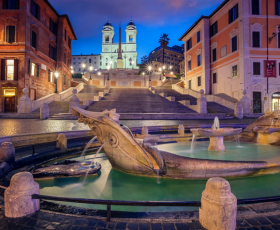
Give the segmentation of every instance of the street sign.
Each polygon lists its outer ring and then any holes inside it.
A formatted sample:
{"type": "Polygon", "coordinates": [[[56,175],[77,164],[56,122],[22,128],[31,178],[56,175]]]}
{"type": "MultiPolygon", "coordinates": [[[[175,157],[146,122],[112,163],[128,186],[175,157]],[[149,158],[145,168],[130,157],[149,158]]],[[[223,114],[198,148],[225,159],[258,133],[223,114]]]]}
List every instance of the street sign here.
{"type": "Polygon", "coordinates": [[[276,60],[265,60],[264,63],[264,68],[265,72],[264,76],[267,77],[277,77],[276,74],[276,60]]]}

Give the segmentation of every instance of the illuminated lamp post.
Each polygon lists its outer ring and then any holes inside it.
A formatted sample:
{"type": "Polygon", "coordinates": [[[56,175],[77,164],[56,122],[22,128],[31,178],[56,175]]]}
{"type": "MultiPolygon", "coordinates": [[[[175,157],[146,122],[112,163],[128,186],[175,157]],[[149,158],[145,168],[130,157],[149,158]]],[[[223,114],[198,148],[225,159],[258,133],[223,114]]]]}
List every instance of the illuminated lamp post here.
{"type": "Polygon", "coordinates": [[[90,73],[90,81],[91,79],[91,74],[93,70],[93,67],[91,66],[89,67],[90,73]]]}
{"type": "Polygon", "coordinates": [[[85,67],[86,67],[85,63],[82,64],[83,72],[83,76],[85,73],[85,67]]]}
{"type": "Polygon", "coordinates": [[[162,68],[159,68],[160,75],[160,79],[158,80],[162,80],[161,79],[162,68]]]}

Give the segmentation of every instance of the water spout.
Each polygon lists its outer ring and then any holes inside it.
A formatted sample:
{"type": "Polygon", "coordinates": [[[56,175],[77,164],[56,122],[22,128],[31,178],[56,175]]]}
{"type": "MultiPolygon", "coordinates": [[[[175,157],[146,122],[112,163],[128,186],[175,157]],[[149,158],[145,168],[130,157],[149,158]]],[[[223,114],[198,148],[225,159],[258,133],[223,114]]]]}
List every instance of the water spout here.
{"type": "Polygon", "coordinates": [[[191,151],[192,153],[194,148],[197,135],[198,134],[194,133],[192,139],[191,147],[191,151]]]}
{"type": "Polygon", "coordinates": [[[81,157],[84,156],[84,155],[86,151],[90,146],[93,142],[95,139],[96,141],[97,136],[96,136],[92,138],[87,144],[82,152],[81,157]]]}
{"type": "Polygon", "coordinates": [[[108,141],[104,143],[99,147],[99,148],[92,160],[86,173],[85,177],[83,181],[83,184],[85,184],[86,179],[88,175],[89,171],[91,168],[92,164],[93,164],[95,159],[97,155],[102,149],[105,144],[109,142],[108,141]]]}
{"type": "Polygon", "coordinates": [[[159,170],[155,170],[157,174],[157,184],[160,184],[159,175],[159,170]]]}
{"type": "Polygon", "coordinates": [[[234,135],[236,141],[237,147],[240,147],[240,142],[239,135],[234,135]]]}
{"type": "Polygon", "coordinates": [[[219,120],[218,117],[215,117],[213,126],[212,127],[213,130],[219,130],[220,128],[219,120]]]}

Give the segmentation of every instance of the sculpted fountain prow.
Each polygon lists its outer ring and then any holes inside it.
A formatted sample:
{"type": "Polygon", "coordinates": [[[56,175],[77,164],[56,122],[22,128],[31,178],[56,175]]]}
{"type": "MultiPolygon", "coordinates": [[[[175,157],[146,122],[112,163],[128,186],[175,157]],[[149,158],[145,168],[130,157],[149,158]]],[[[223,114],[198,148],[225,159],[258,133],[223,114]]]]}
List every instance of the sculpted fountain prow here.
{"type": "MultiPolygon", "coordinates": [[[[159,150],[151,145],[145,145],[145,141],[136,140],[130,130],[126,127],[119,124],[119,119],[120,115],[115,110],[100,112],[90,112],[74,106],[72,109],[72,114],[79,117],[78,121],[88,125],[93,132],[100,144],[104,145],[104,149],[107,157],[113,168],[127,173],[134,174],[157,177],[158,174],[164,177],[175,178],[187,178],[191,179],[198,178],[208,178],[217,176],[226,177],[231,177],[247,175],[251,175],[262,171],[262,173],[268,168],[280,166],[277,164],[271,164],[263,161],[239,162],[200,159],[184,157],[167,152],[159,150]]],[[[211,129],[206,130],[202,129],[196,129],[196,133],[213,138],[220,137],[228,135],[232,135],[240,133],[242,129],[220,129],[216,120],[215,130],[211,129]]]]}
{"type": "Polygon", "coordinates": [[[191,132],[196,135],[204,137],[209,137],[210,141],[209,145],[208,150],[219,151],[224,151],[225,149],[223,138],[226,136],[237,135],[241,133],[242,129],[240,128],[236,129],[230,128],[224,128],[220,129],[219,121],[218,117],[215,117],[214,122],[214,123],[211,129],[191,129],[191,132]]]}

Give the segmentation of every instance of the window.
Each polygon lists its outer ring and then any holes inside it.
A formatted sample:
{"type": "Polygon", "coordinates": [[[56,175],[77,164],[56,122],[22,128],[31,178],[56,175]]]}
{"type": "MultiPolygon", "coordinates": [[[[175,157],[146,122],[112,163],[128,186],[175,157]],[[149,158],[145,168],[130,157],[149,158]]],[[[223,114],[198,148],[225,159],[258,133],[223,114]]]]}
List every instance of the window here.
{"type": "Polygon", "coordinates": [[[201,57],[200,53],[197,57],[197,66],[200,66],[201,64],[201,57]]]}
{"type": "Polygon", "coordinates": [[[231,38],[232,46],[232,52],[235,52],[237,49],[237,36],[234,36],[236,37],[231,38]]]}
{"type": "Polygon", "coordinates": [[[18,59],[1,59],[1,80],[4,81],[9,80],[13,80],[17,81],[18,79],[18,59]]]}
{"type": "Polygon", "coordinates": [[[188,63],[188,71],[192,70],[191,69],[191,60],[189,60],[188,63]]]}
{"type": "MultiPolygon", "coordinates": [[[[187,50],[191,49],[192,45],[191,38],[187,41],[187,50]]],[[[172,55],[171,54],[171,56],[172,56],[172,55]]]]}
{"type": "Polygon", "coordinates": [[[201,85],[201,76],[199,76],[198,79],[198,87],[202,86],[201,85]]]}
{"type": "Polygon", "coordinates": [[[260,14],[259,9],[259,0],[252,0],[252,14],[255,15],[259,15],[260,14]]]}
{"type": "Polygon", "coordinates": [[[197,34],[197,43],[199,43],[201,38],[200,37],[200,31],[198,31],[197,34]]]}
{"type": "Polygon", "coordinates": [[[129,38],[129,42],[133,42],[133,38],[130,34],[129,38]]]}
{"type": "Polygon", "coordinates": [[[57,51],[56,47],[54,47],[51,45],[49,45],[49,57],[53,59],[54,60],[56,60],[57,55],[57,51]]]}
{"type": "Polygon", "coordinates": [[[238,17],[238,4],[236,4],[233,8],[229,10],[228,14],[229,20],[229,24],[236,20],[238,17]]]}
{"type": "Polygon", "coordinates": [[[233,66],[232,67],[232,77],[237,77],[237,71],[238,73],[237,65],[233,66]]]}
{"type": "Polygon", "coordinates": [[[91,61],[93,60],[89,59],[89,63],[93,63],[91,61]]]}
{"type": "Polygon", "coordinates": [[[35,0],[31,0],[31,14],[36,18],[39,20],[40,20],[40,6],[33,1],[35,0]]]}
{"type": "Polygon", "coordinates": [[[19,0],[3,0],[3,9],[19,9],[19,0]]]}
{"type": "Polygon", "coordinates": [[[189,82],[189,89],[191,89],[191,80],[189,80],[188,84],[189,82]]]}
{"type": "Polygon", "coordinates": [[[280,15],[280,0],[275,0],[275,5],[276,15],[280,15]]]}
{"type": "Polygon", "coordinates": [[[261,71],[260,70],[260,62],[253,62],[253,75],[260,75],[261,71]]]}
{"type": "Polygon", "coordinates": [[[66,75],[64,75],[64,85],[66,85],[66,75]]]}
{"type": "Polygon", "coordinates": [[[66,56],[66,53],[64,53],[64,64],[66,64],[66,58],[67,60],[66,56]]]}
{"type": "Polygon", "coordinates": [[[14,43],[15,41],[15,26],[6,26],[6,42],[10,43],[14,43]]]}
{"type": "Polygon", "coordinates": [[[65,28],[64,39],[66,42],[67,40],[67,32],[65,28]]]}
{"type": "Polygon", "coordinates": [[[14,80],[14,60],[7,60],[7,76],[6,80],[14,80]]]}
{"type": "Polygon", "coordinates": [[[217,73],[213,73],[213,84],[216,84],[217,82],[217,73]]]}
{"type": "Polygon", "coordinates": [[[215,62],[217,59],[217,49],[216,48],[212,50],[212,62],[215,62]]]}
{"type": "Polygon", "coordinates": [[[257,48],[260,47],[260,32],[252,32],[252,37],[253,47],[257,48]]]}
{"type": "Polygon", "coordinates": [[[227,55],[227,46],[226,45],[224,46],[220,49],[221,54],[220,52],[220,54],[221,58],[227,55]]]}
{"type": "Polygon", "coordinates": [[[70,37],[68,37],[68,46],[71,50],[71,47],[72,41],[70,37]]]}
{"type": "Polygon", "coordinates": [[[36,49],[37,49],[37,34],[33,31],[32,30],[31,37],[32,35],[31,43],[32,47],[36,49]]]}
{"type": "Polygon", "coordinates": [[[70,88],[70,79],[68,79],[68,88],[70,88]]]}
{"type": "Polygon", "coordinates": [[[50,21],[50,31],[55,35],[57,35],[57,23],[55,23],[51,18],[50,21]]]}
{"type": "Polygon", "coordinates": [[[50,69],[48,72],[48,82],[54,82],[54,74],[50,69]]]}
{"type": "Polygon", "coordinates": [[[214,36],[218,31],[217,22],[217,20],[215,23],[210,26],[210,37],[214,36]]]}
{"type": "Polygon", "coordinates": [[[37,77],[39,77],[39,65],[34,63],[29,60],[29,75],[37,77]]]}
{"type": "Polygon", "coordinates": [[[109,36],[106,36],[105,39],[105,43],[109,43],[109,36]]]}
{"type": "Polygon", "coordinates": [[[278,32],[278,48],[280,48],[280,32],[278,32]]]}

